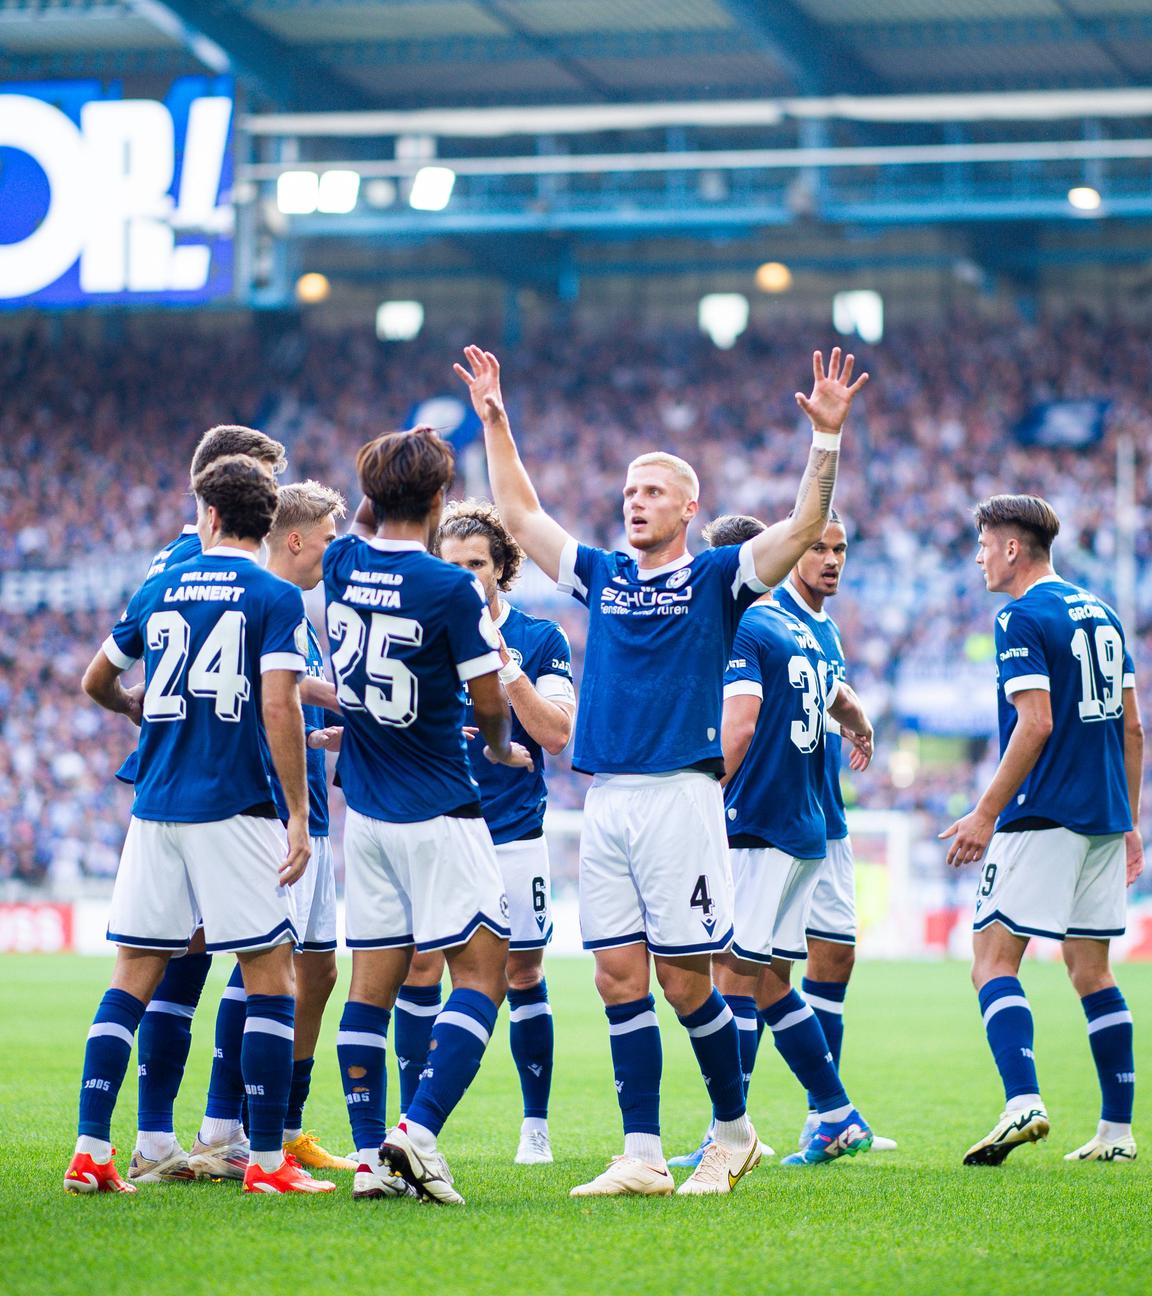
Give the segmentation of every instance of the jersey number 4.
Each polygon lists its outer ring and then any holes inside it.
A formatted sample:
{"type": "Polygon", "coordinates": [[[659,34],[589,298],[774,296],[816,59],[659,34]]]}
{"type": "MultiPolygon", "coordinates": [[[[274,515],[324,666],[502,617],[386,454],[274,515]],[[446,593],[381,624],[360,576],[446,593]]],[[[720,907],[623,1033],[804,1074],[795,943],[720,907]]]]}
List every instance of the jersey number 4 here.
{"type": "Polygon", "coordinates": [[[243,704],[250,696],[250,682],[244,672],[246,616],[238,610],[223,611],[191,663],[184,680],[184,669],[190,647],[190,627],[183,615],[173,610],[156,611],[149,617],[146,627],[147,646],[151,651],[161,653],[148,682],[143,701],[143,717],[152,723],[184,720],[188,708],[184,689],[193,696],[213,699],[216,718],[229,722],[239,722],[243,704]]]}
{"type": "Polygon", "coordinates": [[[418,717],[418,678],[403,661],[389,656],[391,645],[418,647],[423,640],[423,627],[416,620],[382,613],[372,613],[367,626],[362,615],[339,602],[329,605],[327,618],[329,637],[339,645],[332,653],[332,667],[336,677],[338,699],[344,709],[365,710],[381,724],[402,728],[410,726],[418,717]],[[366,681],[362,696],[351,684],[351,677],[363,658],[366,681]]]}

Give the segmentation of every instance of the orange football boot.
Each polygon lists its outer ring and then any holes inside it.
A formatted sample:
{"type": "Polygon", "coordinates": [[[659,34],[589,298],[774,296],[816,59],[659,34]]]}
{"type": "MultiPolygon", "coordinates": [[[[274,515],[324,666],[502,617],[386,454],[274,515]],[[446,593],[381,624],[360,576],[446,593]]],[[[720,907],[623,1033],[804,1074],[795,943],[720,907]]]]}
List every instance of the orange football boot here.
{"type": "Polygon", "coordinates": [[[115,1164],[116,1149],[112,1148],[111,1158],[105,1163],[96,1162],[88,1153],[75,1153],[64,1177],[63,1186],[66,1191],[83,1194],[99,1192],[137,1193],[136,1186],[121,1179],[115,1164]]]}
{"type": "Polygon", "coordinates": [[[291,1154],[286,1154],[280,1165],[273,1173],[263,1170],[255,1160],[251,1161],[244,1176],[243,1191],[247,1193],[325,1193],[335,1191],[337,1185],[330,1181],[314,1179],[291,1154]]]}

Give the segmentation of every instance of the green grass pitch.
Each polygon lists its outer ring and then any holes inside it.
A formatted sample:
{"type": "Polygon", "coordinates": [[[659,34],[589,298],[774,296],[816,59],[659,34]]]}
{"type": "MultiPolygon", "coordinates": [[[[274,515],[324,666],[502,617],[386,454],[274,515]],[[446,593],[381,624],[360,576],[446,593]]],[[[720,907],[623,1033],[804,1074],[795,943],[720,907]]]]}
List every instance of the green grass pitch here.
{"type": "MultiPolygon", "coordinates": [[[[103,959],[7,956],[0,966],[0,1289],[35,1294],[116,1290],[194,1296],[283,1293],[623,1293],[981,1293],[1119,1293],[1152,1291],[1152,1126],[1137,1121],[1146,1158],[1130,1166],[1064,1165],[1060,1156],[1090,1136],[1098,1114],[1098,1095],[1081,1013],[1059,966],[1029,966],[1024,976],[1037,1019],[1037,1057],[1054,1130],[1050,1143],[1017,1150],[1002,1169],[963,1169],[959,1158],[1000,1112],[1000,1093],[965,970],[961,965],[861,964],[849,994],[844,1074],[850,1092],[878,1131],[900,1140],[900,1150],[810,1170],[785,1170],[768,1160],[729,1199],[572,1201],[566,1189],[596,1173],[621,1145],[604,1022],[586,962],[555,960],[548,971],[557,1032],[557,1063],[552,1120],[555,1166],[519,1169],[511,1164],[519,1122],[518,1085],[507,1051],[506,1012],[478,1079],[448,1127],[443,1143],[468,1206],[458,1211],[409,1201],[352,1203],[346,1174],[337,1194],[323,1198],[244,1198],[236,1185],[204,1184],[146,1187],[135,1197],[72,1198],[60,1186],[71,1150],[84,1035],[111,964],[103,959]]],[[[684,1034],[664,1008],[664,1132],[669,1154],[694,1146],[705,1118],[703,1088],[684,1034]]],[[[751,1111],[759,1133],[779,1151],[790,1152],[802,1117],[802,1096],[768,1042],[752,1087],[751,1111]]],[[[192,1057],[177,1109],[177,1130],[187,1146],[194,1134],[206,1083],[216,1002],[228,967],[219,959],[195,1025],[192,1057]]],[[[306,1119],[333,1151],[350,1144],[332,1041],[339,1009],[333,1002],[306,1119]]],[[[1123,968],[1122,982],[1137,1018],[1137,1071],[1151,1062],[1152,966],[1123,968]]],[[[135,1088],[131,1072],[113,1129],[125,1173],[134,1130],[135,1088]]]]}

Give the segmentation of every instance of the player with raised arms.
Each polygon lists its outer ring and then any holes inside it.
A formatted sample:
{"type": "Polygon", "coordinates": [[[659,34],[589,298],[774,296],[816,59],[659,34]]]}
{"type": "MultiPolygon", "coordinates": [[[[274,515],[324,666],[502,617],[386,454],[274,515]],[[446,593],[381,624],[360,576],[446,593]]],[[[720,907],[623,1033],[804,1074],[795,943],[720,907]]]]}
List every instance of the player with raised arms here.
{"type": "Polygon", "coordinates": [[[347,941],[353,952],[352,980],[337,1037],[338,1056],[358,1161],[353,1197],[394,1196],[410,1187],[429,1202],[463,1204],[436,1138],[478,1070],[504,995],[509,930],[507,897],[466,750],[465,684],[490,760],[529,767],[529,754],[512,743],[509,709],[500,682],[499,637],[492,624],[483,588],[473,576],[429,553],[455,470],[452,448],[429,427],[379,436],[360,450],[355,463],[364,499],[351,533],[330,544],[323,558],[328,630],[344,728],[338,770],[348,810],[345,833],[347,941]],[[454,987],[433,1028],[428,1064],[402,1122],[389,1132],[385,1125],[385,1045],[391,1010],[414,951],[444,950],[454,987]]]}
{"type": "Polygon", "coordinates": [[[329,1192],[335,1185],[312,1179],[281,1147],[292,1070],[294,917],[289,887],[303,875],[310,856],[303,720],[298,689],[307,640],[301,591],[261,568],[255,559],[274,516],[278,493],[270,476],[248,456],[233,456],[216,461],[194,479],[202,554],[157,573],[142,586],[84,674],[84,689],[101,707],[130,716],[141,728],[135,801],[112,898],[108,935],[118,948],[115,972],[88,1034],[80,1099],[79,1138],[63,1185],[72,1192],[137,1191],[117,1175],[109,1126],[138,1025],[173,953],[185,949],[200,918],[208,952],[235,952],[243,967],[248,1006],[241,1063],[249,1107],[251,1156],[243,1188],[260,1193],[329,1192]],[[272,769],[281,780],[289,812],[287,844],[272,801],[272,769]],[[119,677],[143,658],[145,683],[125,691],[119,677]]]}
{"type": "Polygon", "coordinates": [[[1010,600],[996,616],[997,690],[1001,755],[997,769],[974,809],[940,834],[951,842],[946,861],[955,867],[984,860],[975,906],[973,978],[988,1040],[1005,1089],[1006,1107],[991,1131],[967,1151],[965,1165],[1000,1165],[1015,1147],[1047,1137],[1050,1125],[1037,1080],[1031,1009],[1017,973],[1031,936],[1061,940],[1064,962],[1087,1019],[1088,1037],[1102,1092],[1102,1115],[1095,1135],[1064,1159],[1118,1163],[1136,1159],[1132,1122],[1135,1077],[1132,1016],[1111,972],[1108,943],[1126,930],[1126,889],[1143,870],[1143,848],[1139,825],[1143,740],[1132,661],[1117,614],[1091,592],[1057,576],[1050,557],[1060,520],[1045,499],[1026,495],[997,495],[983,501],[973,510],[979,539],[976,558],[989,592],[1009,594],[1010,600]]]}
{"type": "MultiPolygon", "coordinates": [[[[543,966],[544,949],[552,937],[550,869],[543,824],[547,798],[543,753],[559,754],[570,739],[575,709],[570,647],[564,631],[555,622],[530,616],[500,597],[515,583],[524,554],[490,502],[469,499],[447,505],[436,540],[436,550],[447,561],[471,573],[483,586],[493,622],[501,637],[501,681],[513,713],[513,739],[530,753],[534,767],[513,769],[482,759],[478,750],[470,750],[472,772],[480,788],[483,812],[494,842],[509,901],[511,935],[507,969],[511,1053],[519,1075],[523,1102],[523,1118],[515,1163],[526,1165],[553,1162],[547,1121],[553,1068],[554,1030],[543,966]]],[[[401,1113],[411,1100],[426,1062],[433,1023],[440,1006],[443,954],[416,954],[410,973],[396,1000],[395,1046],[398,1063],[401,1113]]]]}
{"type": "Polygon", "coordinates": [[[824,528],[835,484],[841,429],[866,374],[850,385],[853,361],[834,350],[828,372],[815,353],[813,394],[795,398],[813,424],[814,442],[793,514],[739,548],[714,549],[693,557],[687,550],[687,531],[699,508],[697,475],[684,460],[662,453],[641,455],[629,467],[623,493],[623,521],[636,558],[579,544],[543,509],[517,452],[503,403],[498,362],[492,354],[470,346],[457,370],[483,423],[494,500],[508,529],[545,573],[589,608],[590,620],[573,767],[595,776],[586,800],[581,846],[581,923],[584,945],[595,952],[597,986],[605,1005],[626,1146],[601,1175],[571,1191],[576,1196],[668,1194],[675,1190],[660,1141],[659,1100],[662,1064],[659,1028],[650,991],[651,955],[663,993],[688,1032],[715,1112],[715,1140],[679,1193],[726,1194],[760,1159],[760,1144],[746,1114],[736,1020],[711,981],[710,957],[732,942],[732,888],[719,777],[723,772],[720,736],[724,668],[740,615],[754,600],[777,583],[824,528]]]}

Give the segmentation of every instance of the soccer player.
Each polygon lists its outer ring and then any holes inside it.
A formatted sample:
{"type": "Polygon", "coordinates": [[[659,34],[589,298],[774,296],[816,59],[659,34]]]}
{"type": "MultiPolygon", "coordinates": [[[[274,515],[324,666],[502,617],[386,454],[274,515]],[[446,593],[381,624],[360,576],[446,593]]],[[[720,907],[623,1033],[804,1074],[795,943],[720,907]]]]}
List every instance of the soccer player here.
{"type": "Polygon", "coordinates": [[[834,350],[827,375],[819,352],[813,358],[815,382],[811,397],[795,396],[813,426],[814,442],[793,515],[741,546],[689,554],[686,533],[698,510],[699,484],[692,467],[672,454],[645,454],[631,462],[623,490],[623,517],[633,557],[581,545],[544,511],[517,452],[502,400],[498,362],[491,354],[470,346],[457,370],[483,423],[494,499],[506,526],[541,569],[589,608],[590,620],[573,767],[595,776],[586,801],[581,846],[581,922],[584,945],[595,952],[597,986],[605,1005],[626,1145],[603,1174],[571,1191],[577,1196],[673,1193],[659,1135],[660,1035],[650,988],[650,955],[662,990],[690,1037],[716,1116],[714,1141],[679,1193],[725,1194],[760,1161],[759,1142],[746,1114],[736,1020],[711,981],[710,956],[727,948],[732,938],[732,884],[718,776],[723,772],[720,736],[724,666],[741,613],[786,574],[807,546],[822,534],[834,490],[842,425],[866,374],[849,387],[854,360],[834,350]]]}
{"type": "Polygon", "coordinates": [[[1101,1118],[1095,1135],[1064,1158],[1070,1161],[1131,1162],[1137,1153],[1131,1129],[1134,1092],[1133,1020],[1110,968],[1109,941],[1125,931],[1126,888],[1143,872],[1143,849],[1139,826],[1143,740],[1132,661],[1117,614],[1093,594],[1057,576],[1050,555],[1060,520],[1046,500],[1026,495],[996,495],[976,506],[977,557],[988,591],[1011,596],[996,618],[997,686],[1001,757],[992,779],[972,811],[940,834],[951,843],[946,860],[953,867],[984,860],[975,906],[973,979],[989,1043],[1005,1089],[1006,1108],[992,1130],[965,1154],[964,1164],[1000,1165],[1015,1147],[1047,1137],[1050,1121],[1040,1094],[1033,1048],[1033,1018],[1017,972],[1031,936],[1060,939],[1069,976],[1082,1005],[1102,1094],[1101,1118]]]}
{"type": "MultiPolygon", "coordinates": [[[[173,1109],[191,1046],[191,1023],[211,967],[211,955],[204,951],[203,934],[197,930],[186,954],[171,958],[138,1030],[138,1131],[128,1174],[133,1181],[148,1183],[194,1179],[187,1155],[174,1134],[173,1109]]],[[[247,455],[274,478],[286,468],[284,445],[255,429],[237,425],[218,425],[203,434],[193,454],[190,471],[192,481],[219,459],[239,454],[247,455]]],[[[190,524],[152,558],[146,580],[164,573],[168,568],[201,554],[201,541],[196,524],[190,524]]],[[[242,1179],[248,1163],[249,1148],[245,1139],[232,1150],[228,1166],[214,1166],[218,1173],[242,1179]]],[[[117,773],[117,779],[130,784],[135,783],[138,753],[133,750],[117,773]]],[[[237,975],[231,993],[244,994],[237,975]]],[[[242,1006],[239,1032],[244,1028],[242,1006]]],[[[239,1077],[239,1055],[234,1062],[239,1077]]]]}
{"type": "MultiPolygon", "coordinates": [[[[825,742],[825,778],[822,803],[827,830],[827,851],[811,901],[807,931],[807,970],[802,982],[803,996],[820,1021],[834,1064],[839,1071],[844,1031],[844,1004],[855,961],[856,915],[854,860],[841,786],[842,746],[837,719],[829,714],[825,742]]],[[[833,507],[823,536],[807,549],[775,595],[780,606],[803,622],[820,644],[828,670],[840,682],[847,682],[847,668],[839,628],[823,605],[837,594],[848,551],[847,534],[841,518],[833,507]]],[[[819,1123],[812,1093],[808,1095],[809,1111],[798,1141],[801,1152],[806,1148],[819,1123]]],[[[874,1134],[871,1151],[895,1150],[894,1140],[874,1134]]],[[[850,759],[856,768],[862,758],[854,746],[850,759]]],[[[871,738],[871,724],[864,732],[871,738]]]]}
{"type": "MultiPolygon", "coordinates": [[[[509,902],[511,935],[507,968],[511,1052],[520,1078],[524,1112],[515,1164],[548,1164],[553,1160],[547,1123],[555,1037],[543,966],[544,949],[552,935],[549,856],[542,828],[548,793],[544,775],[544,752],[559,754],[570,739],[575,709],[570,647],[564,631],[554,622],[529,616],[500,597],[516,580],[524,554],[489,502],[471,500],[448,505],[435,540],[440,557],[472,574],[483,586],[493,623],[501,635],[501,681],[513,713],[513,739],[532,755],[532,770],[495,765],[470,750],[472,772],[480,788],[483,813],[495,845],[509,902]]],[[[397,995],[395,1041],[399,1070],[401,1112],[405,1112],[424,1068],[435,1016],[439,1009],[443,954],[416,954],[408,979],[397,995]]]]}
{"type": "MultiPolygon", "coordinates": [[[[304,705],[311,856],[308,870],[293,889],[298,944],[295,959],[296,1006],[293,1073],[284,1138],[285,1150],[307,1168],[356,1170],[356,1162],[328,1153],[303,1126],[303,1110],[309,1093],[316,1044],[325,1007],[336,982],[336,890],[329,827],[326,750],[338,749],[341,728],[328,725],[323,707],[304,705]]],[[[246,1152],[247,1141],[241,1120],[244,1091],[239,1068],[247,1002],[242,982],[234,975],[220,1004],[207,1110],[189,1164],[199,1176],[225,1179],[237,1177],[235,1165],[246,1152]]],[[[339,493],[313,480],[281,487],[274,524],[267,538],[267,570],[303,590],[311,590],[321,581],[323,553],[336,536],[335,518],[345,515],[345,504],[339,493]]],[[[323,653],[315,629],[307,624],[306,672],[312,679],[325,680],[323,653]]],[[[280,819],[287,822],[288,810],[278,779],[271,786],[280,819]]]]}
{"type": "Polygon", "coordinates": [[[118,946],[115,972],[88,1034],[80,1099],[79,1138],[63,1184],[68,1191],[137,1191],[117,1175],[109,1127],[136,1030],[173,952],[186,948],[199,916],[209,952],[235,952],[243,967],[248,1000],[242,1066],[250,1116],[251,1158],[243,1188],[250,1193],[329,1192],[335,1185],[313,1179],[282,1151],[284,1120],[292,1074],[293,1000],[292,951],[296,938],[289,886],[303,875],[310,857],[303,721],[298,691],[307,640],[301,592],[263,569],[255,560],[276,508],[276,484],[253,459],[236,456],[218,460],[193,479],[203,553],[147,579],[86,671],[83,688],[103,708],[132,717],[141,727],[135,801],[112,899],[108,937],[118,946]],[[270,763],[280,778],[290,813],[286,841],[271,800],[270,763]],[[143,657],[145,684],[125,691],[119,677],[143,657]]]}
{"type": "MultiPolygon", "coordinates": [[[[417,430],[383,435],[360,449],[357,474],[376,526],[372,538],[349,533],[328,546],[323,565],[333,669],[345,723],[338,769],[348,809],[345,834],[347,941],[353,952],[352,979],[337,1038],[337,1050],[358,1162],[352,1190],[355,1198],[390,1196],[411,1188],[429,1202],[463,1204],[436,1139],[479,1068],[505,990],[509,904],[466,751],[464,685],[471,693],[474,719],[492,760],[509,765],[530,767],[529,754],[511,742],[511,720],[500,680],[499,640],[478,580],[429,553],[454,472],[454,452],[431,428],[417,430]],[[385,1042],[392,1007],[414,950],[444,950],[454,987],[434,1025],[428,1064],[402,1122],[389,1132],[385,1126],[385,1042]]],[[[363,505],[353,527],[363,525],[363,505]]]]}

